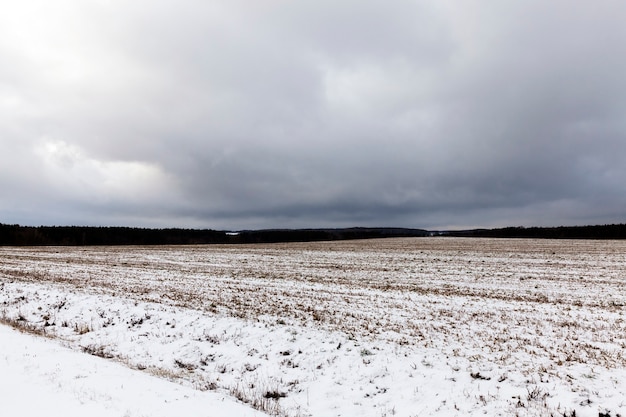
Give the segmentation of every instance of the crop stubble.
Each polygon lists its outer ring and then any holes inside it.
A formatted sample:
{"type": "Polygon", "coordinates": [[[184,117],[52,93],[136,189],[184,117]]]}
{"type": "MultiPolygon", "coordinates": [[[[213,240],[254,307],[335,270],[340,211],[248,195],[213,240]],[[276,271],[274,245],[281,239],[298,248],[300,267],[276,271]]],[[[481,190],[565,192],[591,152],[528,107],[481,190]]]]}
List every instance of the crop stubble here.
{"type": "Polygon", "coordinates": [[[382,339],[400,344],[436,348],[452,356],[474,357],[488,354],[502,365],[516,364],[528,355],[547,357],[555,364],[577,362],[608,367],[626,365],[626,324],[624,317],[626,270],[626,242],[606,241],[429,238],[232,246],[106,247],[79,247],[1,248],[0,275],[5,279],[71,286],[82,290],[195,309],[209,313],[251,320],[268,319],[344,332],[354,337],[382,339]]]}

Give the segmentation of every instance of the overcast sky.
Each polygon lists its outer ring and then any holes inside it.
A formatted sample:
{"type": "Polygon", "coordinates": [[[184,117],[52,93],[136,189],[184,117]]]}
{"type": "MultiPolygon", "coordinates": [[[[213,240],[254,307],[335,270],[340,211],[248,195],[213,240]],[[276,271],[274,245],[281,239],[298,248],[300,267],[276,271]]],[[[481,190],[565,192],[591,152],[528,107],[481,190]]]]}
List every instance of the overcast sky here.
{"type": "Polygon", "coordinates": [[[625,223],[626,215],[626,1],[553,0],[495,1],[410,0],[227,0],[19,0],[0,3],[0,223],[31,225],[88,225],[230,229],[296,227],[395,226],[435,229],[481,227],[625,223]]]}

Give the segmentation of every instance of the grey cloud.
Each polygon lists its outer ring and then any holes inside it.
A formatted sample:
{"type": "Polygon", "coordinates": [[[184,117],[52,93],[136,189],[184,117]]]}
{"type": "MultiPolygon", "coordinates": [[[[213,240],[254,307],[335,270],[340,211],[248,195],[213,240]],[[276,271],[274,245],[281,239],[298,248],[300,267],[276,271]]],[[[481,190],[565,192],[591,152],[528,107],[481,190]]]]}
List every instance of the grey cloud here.
{"type": "MultiPolygon", "coordinates": [[[[625,155],[626,60],[620,52],[626,40],[626,7],[616,3],[529,2],[510,4],[404,1],[391,4],[378,1],[225,3],[184,1],[73,3],[74,7],[39,16],[37,22],[23,22],[32,37],[16,31],[16,24],[0,26],[0,89],[1,99],[0,142],[8,151],[0,156],[2,194],[12,196],[0,205],[0,222],[63,224],[114,224],[232,228],[380,225],[422,227],[585,224],[623,221],[626,177],[621,155],[625,155]],[[41,148],[61,143],[77,155],[74,165],[46,164],[41,148]]],[[[21,6],[2,15],[25,16],[21,6]]],[[[45,2],[29,1],[45,10],[45,2]]]]}

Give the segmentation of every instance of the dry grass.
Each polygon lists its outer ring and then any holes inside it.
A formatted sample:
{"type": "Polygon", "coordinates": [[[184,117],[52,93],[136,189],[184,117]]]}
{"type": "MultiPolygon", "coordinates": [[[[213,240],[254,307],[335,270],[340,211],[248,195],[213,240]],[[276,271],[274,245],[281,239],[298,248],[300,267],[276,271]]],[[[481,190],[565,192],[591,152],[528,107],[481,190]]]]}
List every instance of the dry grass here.
{"type": "MultiPolygon", "coordinates": [[[[457,329],[470,326],[474,329],[476,346],[490,346],[503,351],[502,362],[515,361],[506,353],[513,351],[542,352],[556,361],[625,366],[626,324],[623,309],[626,299],[623,289],[626,284],[626,242],[584,241],[461,239],[437,238],[433,239],[400,239],[276,245],[171,247],[2,249],[0,276],[19,281],[47,282],[151,301],[253,320],[262,316],[272,316],[285,323],[314,324],[330,330],[339,330],[357,337],[372,336],[427,347],[465,343],[456,338],[457,329]],[[544,345],[545,336],[557,344],[544,345]],[[539,309],[547,314],[536,314],[539,309]]],[[[88,332],[91,326],[83,324],[76,332],[88,332]]]]}

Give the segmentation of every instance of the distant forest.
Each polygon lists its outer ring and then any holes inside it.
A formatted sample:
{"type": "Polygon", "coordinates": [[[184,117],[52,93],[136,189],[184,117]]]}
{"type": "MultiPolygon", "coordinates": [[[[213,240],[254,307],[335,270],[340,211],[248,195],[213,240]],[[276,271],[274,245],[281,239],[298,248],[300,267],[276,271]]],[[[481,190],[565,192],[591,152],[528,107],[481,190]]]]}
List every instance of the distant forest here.
{"type": "Polygon", "coordinates": [[[528,238],[579,239],[626,239],[626,224],[590,226],[554,227],[511,227],[495,229],[480,229],[456,231],[430,231],[421,229],[399,228],[359,228],[327,229],[284,229],[250,230],[235,232],[208,230],[167,228],[161,229],[118,227],[40,226],[36,227],[0,224],[0,245],[33,246],[129,245],[177,245],[200,244],[237,244],[322,241],[399,237],[452,236],[463,237],[528,238]]]}
{"type": "Polygon", "coordinates": [[[0,245],[33,246],[40,245],[57,246],[110,245],[177,245],[200,244],[236,244],[323,241],[396,237],[418,237],[430,235],[428,231],[419,229],[389,228],[355,228],[333,229],[283,229],[253,230],[234,232],[212,230],[184,229],[156,229],[121,227],[111,227],[43,226],[35,227],[0,224],[0,245]]]}
{"type": "Polygon", "coordinates": [[[494,229],[480,229],[460,231],[435,232],[439,235],[467,237],[486,237],[509,238],[535,238],[558,239],[626,239],[626,224],[612,224],[610,225],[580,226],[540,227],[510,227],[494,229]]]}

